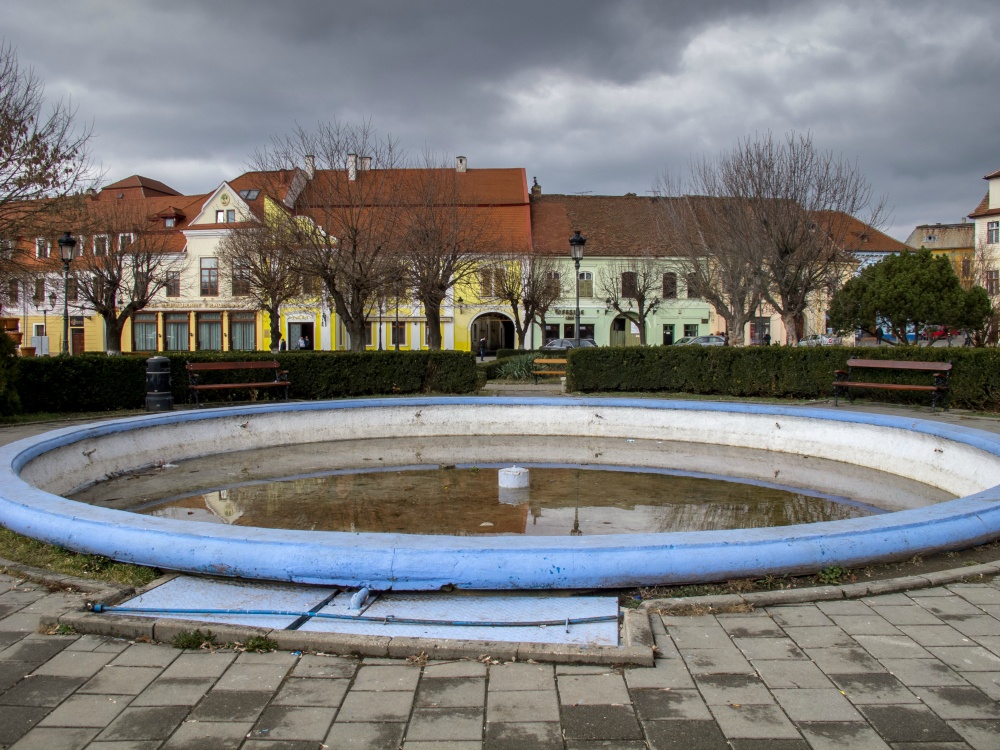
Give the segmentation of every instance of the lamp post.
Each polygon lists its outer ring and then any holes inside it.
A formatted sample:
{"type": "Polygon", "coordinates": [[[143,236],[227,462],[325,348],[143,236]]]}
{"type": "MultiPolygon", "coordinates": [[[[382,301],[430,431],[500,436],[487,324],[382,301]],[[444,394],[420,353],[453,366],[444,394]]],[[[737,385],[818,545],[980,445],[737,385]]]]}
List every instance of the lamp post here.
{"type": "Polygon", "coordinates": [[[58,243],[63,266],[64,296],[63,334],[62,347],[62,355],[69,355],[69,339],[68,296],[68,275],[70,263],[73,256],[73,252],[77,242],[71,235],[70,231],[66,231],[64,235],[58,239],[58,243]]]}
{"type": "Polygon", "coordinates": [[[571,256],[575,264],[576,290],[575,323],[575,348],[579,348],[580,344],[580,314],[579,275],[580,263],[583,257],[586,240],[580,233],[578,229],[569,240],[571,256]]]}

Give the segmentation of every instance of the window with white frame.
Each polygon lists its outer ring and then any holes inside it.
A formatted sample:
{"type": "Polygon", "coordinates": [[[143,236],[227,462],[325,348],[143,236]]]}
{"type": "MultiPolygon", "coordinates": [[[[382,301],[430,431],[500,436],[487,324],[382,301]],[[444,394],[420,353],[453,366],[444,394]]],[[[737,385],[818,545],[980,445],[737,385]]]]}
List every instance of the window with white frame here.
{"type": "Polygon", "coordinates": [[[1000,221],[992,221],[987,223],[987,244],[995,244],[1000,243],[1000,221]]]}
{"type": "Polygon", "coordinates": [[[988,294],[992,296],[1000,294],[1000,270],[988,270],[986,280],[987,282],[986,287],[988,294]]]}
{"type": "Polygon", "coordinates": [[[674,272],[668,272],[663,274],[662,285],[662,299],[673,299],[677,297],[677,274],[674,272]]]}
{"type": "Polygon", "coordinates": [[[103,256],[107,254],[108,242],[108,237],[103,235],[94,236],[94,256],[103,256]]]}
{"type": "Polygon", "coordinates": [[[216,216],[215,223],[220,224],[225,222],[225,210],[216,210],[216,216]]]}
{"type": "Polygon", "coordinates": [[[218,296],[219,292],[218,283],[218,258],[201,258],[200,263],[200,286],[201,296],[218,296]]]}
{"type": "Polygon", "coordinates": [[[165,293],[167,297],[181,297],[180,271],[167,271],[165,277],[165,293]]]}
{"type": "Polygon", "coordinates": [[[123,252],[134,242],[134,234],[130,232],[125,233],[119,233],[118,238],[118,243],[119,251],[123,252]]]}
{"type": "Polygon", "coordinates": [[[589,271],[580,271],[578,276],[579,280],[580,297],[585,298],[591,298],[594,296],[593,273],[589,271]]]}
{"type": "Polygon", "coordinates": [[[36,258],[48,258],[50,255],[50,250],[51,244],[49,240],[45,238],[37,238],[35,243],[36,247],[36,258]]]}

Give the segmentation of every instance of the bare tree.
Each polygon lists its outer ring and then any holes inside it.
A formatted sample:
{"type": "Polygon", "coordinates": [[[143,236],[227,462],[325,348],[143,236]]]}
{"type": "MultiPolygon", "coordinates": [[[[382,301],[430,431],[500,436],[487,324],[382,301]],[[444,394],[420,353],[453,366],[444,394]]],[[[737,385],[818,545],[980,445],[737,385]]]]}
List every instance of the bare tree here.
{"type": "Polygon", "coordinates": [[[259,152],[251,160],[253,167],[275,184],[265,186],[271,192],[280,192],[288,211],[276,214],[283,236],[293,238],[291,248],[296,254],[301,273],[321,280],[327,295],[348,332],[352,351],[364,351],[366,315],[373,296],[392,283],[400,237],[400,202],[398,169],[403,159],[395,140],[378,136],[368,121],[356,126],[332,122],[310,132],[300,127],[290,136],[274,141],[271,149],[259,152]]]}
{"type": "Polygon", "coordinates": [[[26,271],[26,260],[31,257],[27,243],[19,243],[18,239],[39,236],[53,236],[69,228],[58,220],[65,199],[75,193],[96,185],[98,177],[92,173],[88,150],[91,136],[90,128],[78,129],[74,121],[75,112],[69,103],[57,102],[45,113],[44,86],[32,70],[19,65],[15,49],[8,44],[0,44],[0,242],[3,246],[0,257],[0,295],[6,295],[10,278],[26,271]]]}
{"type": "Polygon", "coordinates": [[[293,238],[284,235],[280,225],[254,217],[243,217],[220,243],[218,253],[223,280],[230,283],[234,300],[242,300],[248,308],[267,313],[269,317],[271,348],[277,351],[281,335],[280,318],[280,307],[300,295],[302,280],[292,248],[295,244],[293,238]]]}
{"type": "Polygon", "coordinates": [[[758,306],[762,291],[763,246],[747,229],[752,223],[748,202],[726,197],[714,166],[704,160],[692,166],[689,184],[686,189],[688,195],[664,177],[654,190],[662,198],[654,204],[656,227],[670,251],[682,260],[686,271],[689,295],[705,299],[726,322],[726,330],[733,345],[743,345],[744,330],[758,306]]]}
{"type": "Polygon", "coordinates": [[[514,253],[498,253],[483,264],[480,270],[482,282],[482,296],[484,300],[507,305],[513,318],[519,349],[524,349],[527,333],[535,322],[544,321],[543,314],[562,294],[561,284],[553,283],[553,279],[558,277],[559,262],[552,257],[543,255],[526,255],[514,253]]]}
{"type": "Polygon", "coordinates": [[[601,269],[598,276],[598,284],[599,294],[605,296],[607,304],[621,315],[636,325],[639,331],[640,345],[645,346],[647,342],[646,320],[656,312],[662,302],[662,292],[663,276],[666,266],[662,258],[658,257],[650,251],[645,254],[613,260],[601,269]]]}
{"type": "Polygon", "coordinates": [[[121,350],[121,336],[126,322],[133,314],[146,308],[155,296],[167,284],[167,270],[179,271],[178,257],[168,245],[172,233],[168,230],[152,228],[145,202],[125,199],[113,200],[86,199],[85,212],[78,225],[86,228],[82,232],[86,246],[77,247],[78,257],[73,261],[72,276],[78,298],[102,317],[105,323],[105,346],[108,354],[119,354],[121,350]]]}
{"type": "Polygon", "coordinates": [[[994,261],[994,256],[988,249],[985,236],[977,236],[975,242],[973,261],[973,285],[984,287],[992,304],[992,310],[982,330],[971,332],[976,346],[997,346],[1000,341],[1000,274],[994,261]]]}
{"type": "Polygon", "coordinates": [[[755,241],[761,242],[760,254],[768,279],[761,291],[768,302],[781,316],[786,332],[786,343],[797,343],[803,314],[815,296],[834,284],[855,251],[868,239],[864,233],[853,233],[854,216],[875,230],[884,219],[884,200],[876,198],[856,164],[830,152],[819,151],[814,145],[810,134],[790,133],[780,141],[768,133],[742,140],[730,151],[720,156],[714,166],[724,196],[747,201],[750,209],[744,215],[748,220],[743,239],[748,243],[755,241]]]}
{"type": "Polygon", "coordinates": [[[498,229],[491,219],[488,207],[483,206],[466,184],[465,175],[452,169],[434,165],[431,157],[425,156],[425,168],[412,170],[406,189],[412,203],[407,207],[402,255],[407,280],[424,308],[430,349],[440,349],[442,345],[440,308],[450,289],[475,277],[483,265],[483,257],[492,254],[498,242],[498,229]]]}

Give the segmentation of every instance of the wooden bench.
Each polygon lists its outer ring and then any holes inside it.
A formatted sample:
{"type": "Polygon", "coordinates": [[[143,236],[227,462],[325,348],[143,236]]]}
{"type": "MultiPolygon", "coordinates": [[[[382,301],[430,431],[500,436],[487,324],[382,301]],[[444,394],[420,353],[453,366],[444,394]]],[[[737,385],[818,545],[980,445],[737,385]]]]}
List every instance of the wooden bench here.
{"type": "Polygon", "coordinates": [[[951,362],[932,362],[856,359],[848,359],[848,370],[837,370],[835,374],[834,389],[835,405],[839,405],[838,396],[845,395],[851,400],[851,388],[919,391],[931,392],[933,412],[936,408],[940,398],[943,410],[947,411],[948,381],[952,366],[951,362]],[[873,369],[899,371],[915,371],[929,373],[933,384],[911,384],[855,381],[851,379],[856,369],[873,369]]]}
{"type": "Polygon", "coordinates": [[[232,389],[249,389],[284,388],[284,399],[288,401],[288,389],[290,385],[287,371],[280,370],[280,365],[276,360],[268,361],[224,362],[189,362],[185,364],[189,379],[189,388],[194,395],[196,404],[200,407],[200,392],[209,391],[232,389]],[[274,370],[274,379],[267,381],[216,383],[202,383],[203,372],[232,372],[242,370],[274,370]]]}
{"type": "Polygon", "coordinates": [[[533,362],[534,368],[532,374],[536,384],[539,377],[550,376],[565,376],[566,372],[565,367],[567,363],[567,359],[563,358],[536,358],[533,362]],[[562,366],[562,369],[550,369],[553,365],[558,366],[562,366]]]}

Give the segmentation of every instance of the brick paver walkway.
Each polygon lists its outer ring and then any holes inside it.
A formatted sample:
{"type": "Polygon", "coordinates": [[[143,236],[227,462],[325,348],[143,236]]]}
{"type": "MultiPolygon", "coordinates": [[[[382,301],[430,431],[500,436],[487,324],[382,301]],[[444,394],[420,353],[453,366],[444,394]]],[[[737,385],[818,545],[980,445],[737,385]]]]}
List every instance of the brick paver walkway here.
{"type": "Polygon", "coordinates": [[[779,606],[748,613],[693,617],[652,617],[660,657],[653,668],[615,668],[527,663],[483,663],[472,660],[422,664],[390,659],[358,659],[315,654],[184,651],[167,646],[85,635],[45,635],[37,632],[39,616],[80,606],[81,594],[48,591],[44,586],[0,574],[0,748],[217,749],[414,748],[640,748],[696,750],[827,750],[832,748],[914,750],[1000,749],[1000,581],[960,584],[865,599],[779,606]]]}

